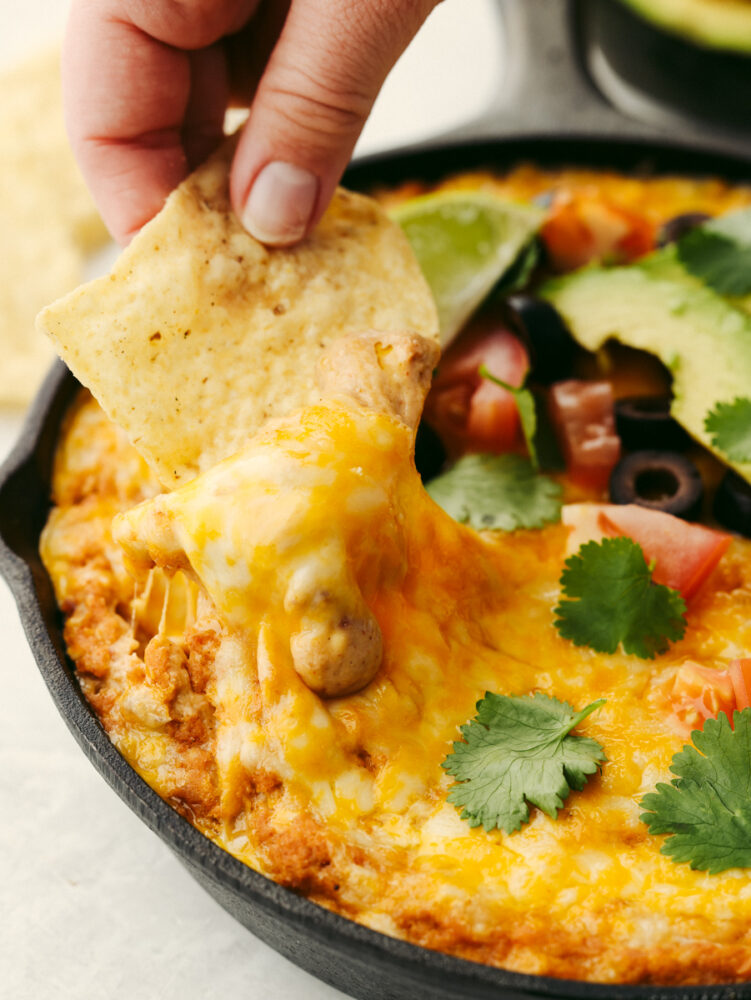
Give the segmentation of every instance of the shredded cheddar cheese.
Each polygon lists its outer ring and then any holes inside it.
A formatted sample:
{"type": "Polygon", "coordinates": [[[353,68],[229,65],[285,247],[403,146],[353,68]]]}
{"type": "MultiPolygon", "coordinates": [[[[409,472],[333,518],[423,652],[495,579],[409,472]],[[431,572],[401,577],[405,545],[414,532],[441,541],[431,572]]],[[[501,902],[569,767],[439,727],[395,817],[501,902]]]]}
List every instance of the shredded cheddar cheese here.
{"type": "MultiPolygon", "coordinates": [[[[735,870],[713,877],[670,862],[638,818],[640,797],[662,779],[682,741],[665,701],[666,678],[689,659],[712,666],[738,648],[751,648],[751,544],[737,539],[690,612],[687,636],[655,664],[619,653],[608,657],[574,647],[559,637],[551,621],[568,532],[563,523],[540,531],[478,534],[452,521],[426,495],[411,461],[408,431],[393,419],[338,404],[310,409],[294,424],[271,429],[246,450],[187,487],[134,509],[121,520],[116,533],[146,569],[167,537],[161,560],[180,569],[168,588],[160,568],[150,568],[150,591],[136,598],[117,559],[102,570],[106,595],[92,586],[87,534],[98,533],[102,551],[114,552],[108,529],[114,509],[131,506],[136,481],[115,486],[108,500],[87,498],[58,507],[45,534],[43,553],[69,617],[65,633],[85,689],[116,743],[147,780],[228,851],[281,882],[386,933],[522,971],[609,981],[707,981],[742,977],[751,956],[751,874],[735,870]],[[609,761],[553,820],[535,810],[524,829],[512,835],[469,828],[445,798],[452,783],[439,765],[485,690],[511,694],[539,691],[579,705],[603,696],[608,702],[580,728],[603,744],[609,761]],[[341,567],[342,552],[352,572],[345,582],[364,599],[383,632],[384,663],[375,679],[357,695],[326,701],[311,691],[292,668],[289,638],[299,623],[290,592],[341,567]],[[89,637],[93,628],[100,652],[104,632],[108,663],[99,676],[89,637]],[[147,518],[160,522],[147,557],[132,539],[150,540],[147,518]],[[196,596],[184,573],[199,579],[211,598],[196,596]],[[303,476],[291,472],[304,456],[303,476]]],[[[76,412],[67,435],[85,420],[94,429],[91,463],[107,458],[110,428],[90,402],[76,412]]],[[[56,495],[71,495],[70,478],[81,473],[62,459],[56,474],[56,495]]],[[[127,467],[131,449],[123,443],[108,459],[127,467]]]]}

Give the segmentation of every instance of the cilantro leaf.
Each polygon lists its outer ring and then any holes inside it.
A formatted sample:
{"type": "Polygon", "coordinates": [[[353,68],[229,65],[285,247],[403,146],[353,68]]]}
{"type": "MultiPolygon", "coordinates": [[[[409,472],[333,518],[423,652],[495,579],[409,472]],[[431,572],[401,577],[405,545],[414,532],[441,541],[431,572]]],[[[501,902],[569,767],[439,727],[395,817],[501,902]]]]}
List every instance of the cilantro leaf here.
{"type": "Polygon", "coordinates": [[[738,397],[731,403],[718,403],[707,415],[704,422],[705,429],[711,436],[713,445],[724,454],[730,461],[742,463],[751,462],[751,399],[738,397]]]}
{"type": "Polygon", "coordinates": [[[462,810],[461,817],[473,827],[482,825],[487,832],[497,827],[511,834],[529,819],[529,804],[535,805],[554,819],[571,789],[582,790],[590,774],[597,772],[606,759],[602,747],[593,739],[570,735],[571,731],[586,717],[605,702],[601,698],[577,713],[569,704],[539,693],[532,696],[502,696],[488,692],[477,704],[477,716],[460,729],[465,742],[456,742],[441,766],[459,782],[450,791],[447,799],[462,810]]]}
{"type": "Polygon", "coordinates": [[[539,463],[535,445],[535,438],[537,430],[537,417],[535,397],[529,389],[522,387],[515,387],[503,381],[492,374],[484,363],[479,368],[480,376],[503,388],[512,394],[516,403],[520,418],[522,429],[532,464],[535,470],[539,470],[539,463]]]}
{"type": "Polygon", "coordinates": [[[691,868],[713,874],[735,867],[751,868],[751,708],[733,712],[733,728],[725,713],[705,722],[703,731],[692,732],[693,746],[687,745],[673,757],[670,769],[676,776],[670,784],[658,783],[655,792],[645,795],[640,804],[646,811],[640,816],[652,834],[669,834],[660,851],[677,863],[688,862],[691,868]]]}
{"type": "Polygon", "coordinates": [[[735,297],[751,294],[751,209],[744,209],[712,220],[691,230],[678,241],[676,248],[677,254],[686,269],[720,294],[735,297]]]}
{"type": "Polygon", "coordinates": [[[473,455],[465,455],[448,471],[430,481],[426,488],[432,499],[457,521],[468,524],[478,530],[491,529],[511,531],[521,528],[538,528],[549,522],[559,521],[561,511],[561,487],[547,477],[536,473],[529,460],[518,455],[473,455]]]}
{"type": "Polygon", "coordinates": [[[678,592],[663,585],[653,583],[651,572],[640,546],[628,537],[619,537],[587,542],[566,561],[560,582],[567,599],[561,599],[554,613],[559,616],[554,623],[562,637],[569,639],[577,646],[587,646],[599,652],[614,653],[621,643],[625,652],[647,659],[666,651],[670,641],[680,639],[685,631],[685,603],[678,592]]]}

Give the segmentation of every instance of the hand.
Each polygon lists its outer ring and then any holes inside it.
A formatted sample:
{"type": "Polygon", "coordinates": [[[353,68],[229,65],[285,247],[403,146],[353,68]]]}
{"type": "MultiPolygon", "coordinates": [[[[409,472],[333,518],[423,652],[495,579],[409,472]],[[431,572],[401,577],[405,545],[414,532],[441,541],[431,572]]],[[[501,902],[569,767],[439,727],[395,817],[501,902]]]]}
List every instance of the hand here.
{"type": "Polygon", "coordinates": [[[231,175],[231,201],[240,220],[255,237],[271,246],[296,243],[313,227],[327,207],[381,86],[394,63],[439,0],[74,0],[63,53],[63,77],[67,126],[74,152],[104,219],[116,239],[124,244],[160,209],[168,193],[221,141],[225,111],[231,102],[250,104],[250,114],[237,148],[231,175]]]}

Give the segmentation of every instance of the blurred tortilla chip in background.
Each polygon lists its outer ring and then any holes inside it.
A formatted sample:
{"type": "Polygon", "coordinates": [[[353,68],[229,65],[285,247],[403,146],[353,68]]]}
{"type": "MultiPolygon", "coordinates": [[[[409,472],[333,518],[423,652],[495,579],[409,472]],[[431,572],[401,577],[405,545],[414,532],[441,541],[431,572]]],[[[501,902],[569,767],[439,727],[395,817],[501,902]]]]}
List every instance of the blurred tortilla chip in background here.
{"type": "Polygon", "coordinates": [[[83,280],[86,257],[110,239],[80,175],[68,143],[63,120],[58,48],[46,49],[0,76],[0,406],[24,406],[32,397],[54,358],[54,351],[46,338],[35,330],[34,319],[40,308],[76,287],[83,280]]]}

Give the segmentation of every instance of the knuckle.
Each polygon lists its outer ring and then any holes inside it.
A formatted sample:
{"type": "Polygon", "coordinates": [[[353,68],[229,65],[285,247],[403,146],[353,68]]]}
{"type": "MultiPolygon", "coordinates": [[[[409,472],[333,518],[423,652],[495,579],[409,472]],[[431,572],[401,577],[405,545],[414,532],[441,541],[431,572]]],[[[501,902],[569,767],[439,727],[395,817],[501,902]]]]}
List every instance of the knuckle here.
{"type": "Polygon", "coordinates": [[[302,131],[312,136],[343,137],[358,132],[371,107],[373,99],[370,95],[351,86],[328,85],[320,79],[309,76],[298,71],[293,77],[271,83],[265,89],[264,98],[269,109],[285,120],[297,131],[302,131]]]}
{"type": "Polygon", "coordinates": [[[201,48],[214,43],[223,36],[239,30],[252,14],[259,0],[227,0],[219,4],[214,0],[169,0],[156,4],[148,0],[128,0],[128,16],[136,26],[153,37],[168,44],[187,49],[201,48]]]}

